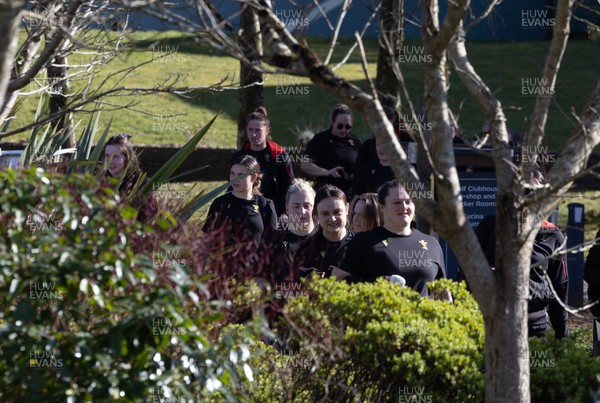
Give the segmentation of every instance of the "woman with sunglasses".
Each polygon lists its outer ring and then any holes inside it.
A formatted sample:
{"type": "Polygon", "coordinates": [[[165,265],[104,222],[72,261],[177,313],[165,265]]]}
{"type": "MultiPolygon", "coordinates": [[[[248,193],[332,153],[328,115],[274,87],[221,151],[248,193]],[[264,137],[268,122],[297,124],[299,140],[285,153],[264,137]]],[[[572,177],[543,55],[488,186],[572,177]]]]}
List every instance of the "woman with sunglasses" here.
{"type": "Polygon", "coordinates": [[[307,145],[304,160],[301,164],[300,168],[309,175],[316,177],[315,189],[319,189],[326,184],[336,186],[345,193],[348,200],[352,199],[352,192],[353,168],[362,142],[355,135],[350,132],[353,121],[352,113],[349,107],[343,104],[338,104],[333,107],[330,114],[330,128],[315,135],[307,145]]]}
{"type": "MultiPolygon", "coordinates": [[[[133,191],[142,187],[148,180],[141,168],[131,140],[132,136],[128,134],[119,134],[112,137],[106,142],[104,158],[104,176],[111,178],[117,182],[120,196],[124,198],[129,196],[133,191]]],[[[146,221],[156,213],[157,207],[153,194],[145,195],[139,193],[131,202],[132,206],[138,210],[138,220],[142,222],[146,221]]]]}

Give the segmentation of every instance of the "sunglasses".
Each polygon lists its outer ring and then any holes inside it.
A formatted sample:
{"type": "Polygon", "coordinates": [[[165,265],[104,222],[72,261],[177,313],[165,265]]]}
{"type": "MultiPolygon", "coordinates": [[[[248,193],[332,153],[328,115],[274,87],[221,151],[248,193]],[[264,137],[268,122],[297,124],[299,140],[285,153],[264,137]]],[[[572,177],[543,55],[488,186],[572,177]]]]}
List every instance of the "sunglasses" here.
{"type": "Polygon", "coordinates": [[[348,124],[344,124],[346,125],[340,123],[336,126],[338,130],[340,130],[345,127],[348,131],[349,130],[352,128],[352,125],[348,124]]]}

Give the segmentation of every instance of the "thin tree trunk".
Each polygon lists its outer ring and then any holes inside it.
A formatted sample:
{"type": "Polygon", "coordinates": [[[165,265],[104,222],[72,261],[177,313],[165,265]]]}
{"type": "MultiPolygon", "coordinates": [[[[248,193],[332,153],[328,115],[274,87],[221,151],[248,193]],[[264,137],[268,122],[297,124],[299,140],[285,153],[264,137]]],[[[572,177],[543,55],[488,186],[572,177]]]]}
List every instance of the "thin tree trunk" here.
{"type": "MultiPolygon", "coordinates": [[[[263,105],[264,98],[263,91],[263,85],[250,85],[262,82],[262,74],[240,60],[240,77],[242,89],[239,94],[240,105],[238,119],[237,148],[240,149],[246,140],[245,132],[247,116],[258,107],[263,105]]],[[[240,45],[244,53],[248,60],[258,62],[262,54],[262,44],[259,21],[255,12],[249,7],[242,3],[242,10],[240,18],[240,25],[242,41],[240,45]]]]}
{"type": "Polygon", "coordinates": [[[20,20],[20,11],[24,4],[24,1],[6,0],[0,0],[0,38],[3,38],[0,41],[0,105],[3,105],[8,85],[11,75],[11,71],[14,56],[17,50],[17,37],[18,27],[20,20]]]}
{"type": "MultiPolygon", "coordinates": [[[[51,84],[51,92],[49,104],[50,108],[50,114],[57,113],[64,109],[67,103],[67,96],[70,91],[70,84],[68,78],[67,58],[62,55],[55,55],[53,62],[49,66],[47,70],[48,79],[51,84]]],[[[55,134],[64,129],[68,130],[72,128],[72,122],[68,115],[64,115],[52,123],[55,134]]],[[[65,140],[64,147],[69,148],[75,147],[75,143],[74,132],[65,140]]]]}
{"type": "Polygon", "coordinates": [[[375,85],[382,104],[394,108],[398,108],[400,99],[399,94],[399,80],[394,71],[394,66],[398,64],[401,49],[403,40],[403,18],[404,0],[381,0],[381,7],[380,29],[379,40],[379,48],[377,64],[377,75],[375,85]]]}
{"type": "Polygon", "coordinates": [[[498,289],[494,304],[480,304],[484,318],[486,331],[485,354],[486,402],[490,403],[519,402],[526,403],[530,401],[529,377],[530,379],[529,361],[527,296],[530,266],[530,257],[533,239],[529,240],[525,245],[520,245],[514,234],[515,228],[506,228],[512,226],[516,227],[517,217],[507,218],[513,222],[508,224],[505,218],[497,215],[497,221],[504,225],[497,225],[497,237],[501,232],[500,238],[506,238],[500,241],[502,246],[496,253],[495,271],[498,289]]]}

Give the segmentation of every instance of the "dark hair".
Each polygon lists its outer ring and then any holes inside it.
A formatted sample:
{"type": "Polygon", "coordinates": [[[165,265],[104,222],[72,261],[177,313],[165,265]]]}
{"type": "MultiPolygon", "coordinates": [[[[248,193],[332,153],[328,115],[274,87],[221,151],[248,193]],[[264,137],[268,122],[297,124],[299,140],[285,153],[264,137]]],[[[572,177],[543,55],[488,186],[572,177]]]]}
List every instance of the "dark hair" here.
{"type": "Polygon", "coordinates": [[[347,199],[345,193],[337,187],[329,184],[326,184],[317,190],[315,197],[315,202],[314,204],[315,208],[314,210],[316,213],[318,204],[323,200],[328,198],[341,199],[346,205],[347,199]]]}
{"type": "Polygon", "coordinates": [[[241,165],[248,169],[249,174],[252,175],[256,174],[257,178],[252,182],[252,195],[261,195],[260,188],[262,176],[261,171],[260,165],[254,157],[250,155],[242,155],[233,159],[230,165],[231,168],[234,165],[241,165]]]}
{"type": "MultiPolygon", "coordinates": [[[[131,140],[132,136],[125,133],[124,133],[111,136],[106,143],[104,148],[106,149],[106,146],[113,145],[118,146],[123,153],[125,160],[124,178],[127,179],[136,180],[142,173],[138,158],[133,147],[131,140]]],[[[110,174],[106,169],[106,173],[110,174]]]]}
{"type": "Polygon", "coordinates": [[[385,182],[385,183],[379,187],[378,192],[378,200],[380,205],[383,206],[385,205],[385,200],[389,194],[390,193],[390,189],[398,187],[403,188],[404,188],[396,179],[385,182]]]}
{"type": "Polygon", "coordinates": [[[270,122],[268,118],[268,114],[266,108],[260,106],[253,112],[249,114],[247,119],[246,126],[253,120],[257,120],[264,124],[269,128],[270,128],[270,122]]]}
{"type": "Polygon", "coordinates": [[[382,221],[381,212],[378,201],[378,195],[375,193],[366,193],[358,196],[352,201],[350,208],[350,213],[348,221],[350,226],[353,226],[354,209],[359,200],[365,201],[366,230],[369,230],[380,226],[382,221]]]}
{"type": "Polygon", "coordinates": [[[343,104],[335,104],[330,113],[330,126],[332,126],[336,119],[338,115],[347,114],[351,116],[352,118],[352,113],[350,108],[347,105],[343,104]]]}

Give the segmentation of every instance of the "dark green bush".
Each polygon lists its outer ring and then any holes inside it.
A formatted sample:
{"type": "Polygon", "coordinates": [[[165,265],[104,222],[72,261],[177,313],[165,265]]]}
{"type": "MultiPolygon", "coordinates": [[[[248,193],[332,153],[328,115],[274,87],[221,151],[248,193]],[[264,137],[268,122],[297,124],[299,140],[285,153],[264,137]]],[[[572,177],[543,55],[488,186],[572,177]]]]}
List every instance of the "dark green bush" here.
{"type": "Polygon", "coordinates": [[[308,282],[306,290],[308,297],[296,298],[287,305],[286,314],[291,325],[291,338],[280,350],[275,358],[263,360],[262,367],[257,370],[260,395],[259,399],[311,401],[411,401],[481,401],[483,397],[483,325],[481,316],[473,300],[462,284],[446,282],[441,285],[451,287],[455,298],[455,305],[423,298],[411,290],[383,280],[374,284],[351,284],[326,280],[308,282]],[[280,389],[278,396],[271,385],[277,385],[280,389]]]}
{"type": "Polygon", "coordinates": [[[551,335],[545,338],[530,338],[530,377],[531,401],[535,403],[540,402],[593,402],[592,396],[594,391],[600,389],[600,384],[595,375],[600,373],[600,361],[590,356],[590,352],[580,346],[580,342],[575,337],[567,340],[557,340],[551,335]]]}
{"type": "Polygon", "coordinates": [[[239,400],[239,389],[253,377],[246,342],[250,337],[241,331],[234,336],[217,339],[211,336],[220,316],[219,305],[203,297],[204,285],[197,280],[185,263],[190,253],[172,242],[180,230],[172,217],[165,213],[156,219],[156,229],[136,222],[136,211],[123,205],[114,191],[96,186],[97,179],[89,176],[50,176],[40,169],[22,171],[1,171],[0,262],[0,401],[23,401],[40,396],[46,401],[157,401],[168,396],[196,401],[212,396],[233,401],[239,400]],[[166,259],[167,265],[157,265],[157,259],[166,259]]]}

